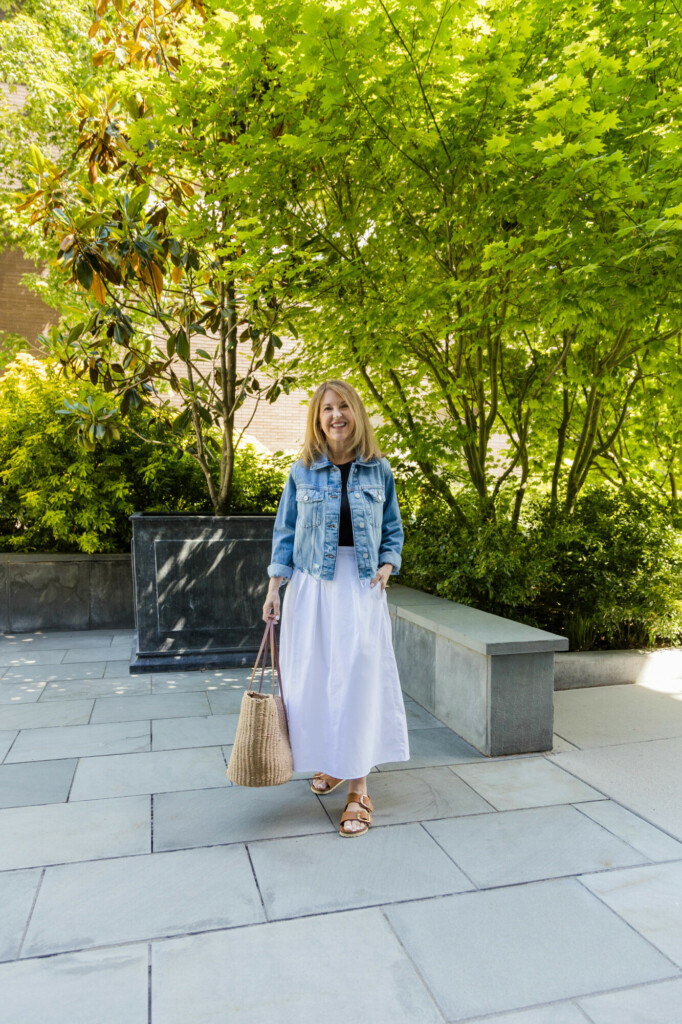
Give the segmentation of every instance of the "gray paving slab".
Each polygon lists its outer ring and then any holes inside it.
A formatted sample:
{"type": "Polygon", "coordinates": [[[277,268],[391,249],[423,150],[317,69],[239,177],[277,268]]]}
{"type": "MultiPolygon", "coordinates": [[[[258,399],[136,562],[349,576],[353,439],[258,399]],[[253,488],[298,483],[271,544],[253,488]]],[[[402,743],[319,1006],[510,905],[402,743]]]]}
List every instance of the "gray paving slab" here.
{"type": "MultiPolygon", "coordinates": [[[[0,644],[0,667],[4,668],[59,664],[65,657],[66,651],[58,648],[40,648],[36,647],[19,649],[15,648],[7,648],[0,644]]],[[[80,660],[96,660],[93,658],[84,658],[80,660]]]]}
{"type": "Polygon", "coordinates": [[[2,682],[36,682],[41,683],[58,680],[79,680],[83,678],[102,678],[107,662],[101,661],[97,662],[93,661],[76,665],[53,664],[47,665],[32,665],[7,668],[2,676],[2,682]]]}
{"type": "Polygon", "coordinates": [[[8,706],[0,706],[0,727],[3,731],[17,729],[17,730],[85,724],[89,721],[95,701],[91,700],[65,700],[60,702],[36,703],[8,706]]]}
{"type": "Polygon", "coordinates": [[[4,997],[0,1003],[0,1024],[148,1024],[148,950],[146,944],[106,950],[90,951],[41,959],[22,961],[0,966],[0,989],[4,997]]]}
{"type": "Polygon", "coordinates": [[[120,646],[109,644],[96,647],[91,647],[77,646],[68,648],[64,653],[62,660],[62,664],[75,664],[96,661],[119,661],[125,658],[120,646]]]}
{"type": "Polygon", "coordinates": [[[516,759],[456,766],[450,769],[498,810],[506,810],[547,805],[604,799],[603,795],[583,782],[543,758],[520,758],[516,759]]]}
{"type": "Polygon", "coordinates": [[[387,917],[449,1021],[504,1012],[673,976],[676,971],[669,961],[573,879],[563,879],[468,893],[438,899],[398,904],[384,909],[387,917]]]}
{"type": "Polygon", "coordinates": [[[554,734],[553,739],[552,753],[558,753],[566,750],[579,749],[574,745],[556,734],[554,734]]]}
{"type": "Polygon", "coordinates": [[[47,683],[39,697],[40,702],[57,700],[72,699],[146,695],[151,693],[151,684],[149,675],[118,678],[88,679],[80,680],[56,681],[47,683]]]}
{"type": "Polygon", "coordinates": [[[0,961],[14,960],[18,955],[20,945],[29,917],[42,872],[38,867],[34,869],[12,871],[0,873],[0,906],[2,910],[0,917],[0,961]]]}
{"type": "Polygon", "coordinates": [[[682,1016],[682,978],[678,980],[659,982],[635,988],[588,998],[581,998],[578,1002],[588,1015],[592,1024],[678,1024],[682,1016]]]}
{"type": "Polygon", "coordinates": [[[555,696],[555,715],[554,730],[561,736],[583,749],[640,741],[682,736],[682,703],[674,695],[655,692],[642,686],[627,684],[556,691],[555,696]]]}
{"type": "Polygon", "coordinates": [[[23,730],[17,738],[5,760],[5,764],[24,761],[37,761],[53,759],[142,752],[150,749],[150,722],[104,722],[96,725],[83,725],[23,730]]]}
{"type": "Polygon", "coordinates": [[[13,705],[19,703],[35,703],[40,697],[46,684],[35,682],[30,683],[22,682],[5,682],[0,679],[0,705],[13,705]]]}
{"type": "Polygon", "coordinates": [[[57,866],[46,870],[22,949],[22,957],[26,957],[122,942],[251,924],[266,920],[245,848],[240,845],[227,846],[95,861],[86,864],[57,866]]]}
{"type": "Polygon", "coordinates": [[[239,667],[232,667],[218,670],[200,671],[178,671],[156,672],[152,673],[153,684],[159,687],[161,692],[177,692],[212,689],[222,690],[236,687],[241,690],[247,687],[251,676],[251,670],[239,667]]]}
{"type": "Polygon", "coordinates": [[[220,744],[233,744],[239,717],[238,713],[229,715],[215,715],[181,718],[167,718],[152,721],[152,750],[162,750],[187,747],[199,747],[220,744]]]}
{"type": "Polygon", "coordinates": [[[173,717],[189,717],[207,715],[212,712],[206,694],[199,692],[175,694],[153,694],[145,696],[102,698],[96,700],[91,722],[116,722],[173,717]]]}
{"type": "Polygon", "coordinates": [[[0,870],[30,867],[146,853],[151,850],[151,804],[148,795],[107,800],[54,804],[0,810],[0,870]]]}
{"type": "Polygon", "coordinates": [[[581,814],[572,806],[554,806],[519,810],[464,818],[427,822],[424,826],[463,871],[480,887],[487,888],[641,863],[647,859],[642,854],[581,814]]]}
{"type": "Polygon", "coordinates": [[[652,860],[657,861],[678,859],[682,860],[682,844],[620,805],[609,800],[580,804],[579,810],[652,860]]]}
{"type": "Polygon", "coordinates": [[[409,740],[410,760],[405,762],[394,762],[378,765],[379,771],[400,770],[436,766],[485,759],[482,755],[447,727],[429,728],[429,727],[408,730],[409,740]]]}
{"type": "MultiPolygon", "coordinates": [[[[368,788],[375,810],[373,817],[376,826],[416,821],[422,821],[490,812],[494,809],[446,766],[430,768],[413,769],[399,772],[378,772],[372,776],[368,788]]],[[[323,798],[325,806],[334,822],[338,822],[345,805],[348,787],[344,786],[323,798]]]]}
{"type": "Polygon", "coordinates": [[[354,1019],[372,1024],[441,1024],[443,1017],[384,919],[378,910],[363,910],[170,940],[152,945],[152,1019],[155,1024],[187,1024],[191,1021],[212,1024],[239,1020],[240,1024],[346,1024],[354,1019]]]}
{"type": "Polygon", "coordinates": [[[677,861],[594,875],[583,875],[579,881],[609,906],[621,917],[678,965],[682,967],[682,861],[677,861]]]}
{"type": "Polygon", "coordinates": [[[0,762],[2,761],[11,747],[18,734],[18,730],[4,730],[0,732],[0,762]]]}
{"type": "Polygon", "coordinates": [[[125,657],[130,659],[133,653],[134,637],[114,637],[111,646],[112,656],[115,660],[119,660],[125,657]]]}
{"type": "Polygon", "coordinates": [[[68,647],[64,640],[102,643],[103,638],[109,637],[111,639],[120,634],[131,633],[135,630],[103,628],[88,629],[62,629],[52,630],[46,629],[27,632],[12,632],[5,634],[4,639],[8,641],[19,640],[26,642],[57,641],[63,646],[68,647]]]}
{"type": "Polygon", "coordinates": [[[77,763],[77,759],[64,759],[27,762],[22,764],[7,764],[0,766],[0,808],[13,807],[62,802],[67,799],[77,763]]]}
{"type": "Polygon", "coordinates": [[[115,659],[108,659],[105,666],[104,677],[124,677],[129,671],[130,659],[130,655],[124,655],[122,651],[113,651],[121,656],[115,659]]]}
{"type": "Polygon", "coordinates": [[[166,679],[155,674],[151,675],[153,693],[178,693],[200,691],[210,694],[225,693],[231,693],[236,690],[241,696],[247,687],[248,681],[242,682],[230,677],[224,678],[215,678],[210,674],[203,674],[198,673],[188,673],[186,678],[179,679],[175,676],[166,679]]]}
{"type": "Polygon", "coordinates": [[[335,831],[319,799],[310,792],[308,781],[290,781],[283,786],[248,789],[234,785],[227,790],[209,789],[198,792],[184,792],[160,794],[154,797],[154,850],[165,850],[266,839],[335,831]]]}
{"type": "Polygon", "coordinates": [[[223,787],[231,785],[225,774],[226,766],[221,747],[197,748],[136,753],[83,758],[79,761],[69,799],[75,801],[149,793],[160,793],[178,790],[199,790],[209,787],[223,787]]]}
{"type": "Polygon", "coordinates": [[[108,642],[106,636],[88,630],[83,631],[18,634],[7,634],[0,638],[0,649],[5,650],[60,649],[65,650],[76,646],[91,647],[99,647],[110,644],[113,638],[109,635],[108,642]]]}
{"type": "Polygon", "coordinates": [[[413,701],[408,702],[410,703],[405,702],[405,707],[407,724],[409,729],[447,727],[420,705],[413,701]]]}
{"type": "Polygon", "coordinates": [[[244,683],[243,685],[233,684],[230,689],[214,691],[207,691],[207,696],[210,704],[211,710],[214,714],[228,714],[239,713],[244,692],[248,689],[248,684],[244,683]]]}
{"type": "Polygon", "coordinates": [[[480,1017],[468,1020],[468,1024],[587,1024],[585,1016],[574,1002],[562,1002],[522,1011],[499,1015],[480,1017]]]}
{"type": "Polygon", "coordinates": [[[369,906],[396,900],[412,899],[462,891],[473,887],[469,881],[418,824],[406,824],[372,829],[366,836],[346,840],[336,833],[249,843],[249,850],[269,920],[369,906]]]}
{"type": "Polygon", "coordinates": [[[682,761],[682,739],[665,740],[626,744],[599,749],[574,751],[550,756],[553,762],[563,767],[676,838],[682,841],[682,801],[679,796],[680,768],[682,761]]]}

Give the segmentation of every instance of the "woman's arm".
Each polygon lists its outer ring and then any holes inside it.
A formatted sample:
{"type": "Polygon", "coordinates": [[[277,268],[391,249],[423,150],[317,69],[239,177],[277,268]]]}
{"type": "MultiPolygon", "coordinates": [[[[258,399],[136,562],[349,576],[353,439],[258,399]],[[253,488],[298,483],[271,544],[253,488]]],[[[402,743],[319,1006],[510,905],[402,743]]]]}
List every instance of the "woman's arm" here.
{"type": "Polygon", "coordinates": [[[389,562],[393,567],[392,574],[396,574],[399,570],[401,565],[401,555],[404,539],[402,524],[393,475],[388,461],[384,458],[382,462],[384,471],[385,489],[385,498],[383,510],[382,533],[378,560],[380,567],[389,562]]]}
{"type": "Polygon", "coordinates": [[[271,562],[267,569],[270,580],[262,616],[265,622],[273,616],[278,621],[280,614],[280,602],[279,589],[282,583],[291,576],[293,569],[292,565],[295,528],[297,512],[296,489],[292,471],[290,471],[280,500],[273,530],[271,562]]]}
{"type": "Polygon", "coordinates": [[[267,570],[269,577],[291,577],[293,570],[293,554],[294,538],[297,515],[296,487],[292,468],[288,477],[280,500],[273,530],[271,562],[267,570]]]}

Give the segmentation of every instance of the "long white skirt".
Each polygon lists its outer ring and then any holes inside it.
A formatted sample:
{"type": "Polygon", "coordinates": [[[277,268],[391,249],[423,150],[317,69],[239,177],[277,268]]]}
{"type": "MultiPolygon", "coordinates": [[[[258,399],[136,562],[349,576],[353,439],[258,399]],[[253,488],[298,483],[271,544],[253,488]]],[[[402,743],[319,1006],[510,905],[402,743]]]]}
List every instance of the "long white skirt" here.
{"type": "Polygon", "coordinates": [[[404,704],[392,643],[387,599],[379,584],[370,589],[369,580],[359,580],[354,547],[338,548],[334,580],[325,582],[295,569],[286,589],[281,616],[280,647],[283,690],[295,771],[322,771],[332,776],[347,779],[365,777],[376,764],[409,760],[409,746],[404,704]]]}

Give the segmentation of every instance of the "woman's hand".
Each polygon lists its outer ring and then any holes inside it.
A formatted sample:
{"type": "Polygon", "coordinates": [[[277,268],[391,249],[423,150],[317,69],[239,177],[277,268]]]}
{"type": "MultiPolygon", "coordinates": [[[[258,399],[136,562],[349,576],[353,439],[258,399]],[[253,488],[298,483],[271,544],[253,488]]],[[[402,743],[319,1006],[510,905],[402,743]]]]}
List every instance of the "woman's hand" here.
{"type": "Polygon", "coordinates": [[[393,567],[390,563],[383,564],[385,565],[380,566],[370,583],[370,587],[374,587],[378,582],[381,586],[382,593],[385,590],[387,583],[392,571],[393,567]]]}
{"type": "Polygon", "coordinates": [[[279,587],[282,581],[282,577],[271,577],[268,589],[266,600],[263,606],[263,610],[262,617],[265,622],[272,618],[278,622],[280,615],[280,602],[279,587]]]}

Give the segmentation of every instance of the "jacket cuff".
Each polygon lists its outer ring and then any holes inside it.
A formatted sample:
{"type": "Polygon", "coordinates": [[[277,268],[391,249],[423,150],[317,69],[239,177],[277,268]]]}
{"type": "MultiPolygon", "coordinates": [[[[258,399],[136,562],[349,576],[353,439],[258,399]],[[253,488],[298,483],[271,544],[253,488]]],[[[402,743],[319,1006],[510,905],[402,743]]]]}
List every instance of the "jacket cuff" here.
{"type": "Polygon", "coordinates": [[[401,555],[398,551],[381,551],[379,554],[378,561],[379,565],[390,563],[393,567],[391,574],[392,575],[398,574],[401,566],[401,555]]]}
{"type": "Polygon", "coordinates": [[[291,578],[293,571],[292,567],[279,563],[271,563],[268,567],[267,572],[269,577],[280,577],[291,578]]]}

